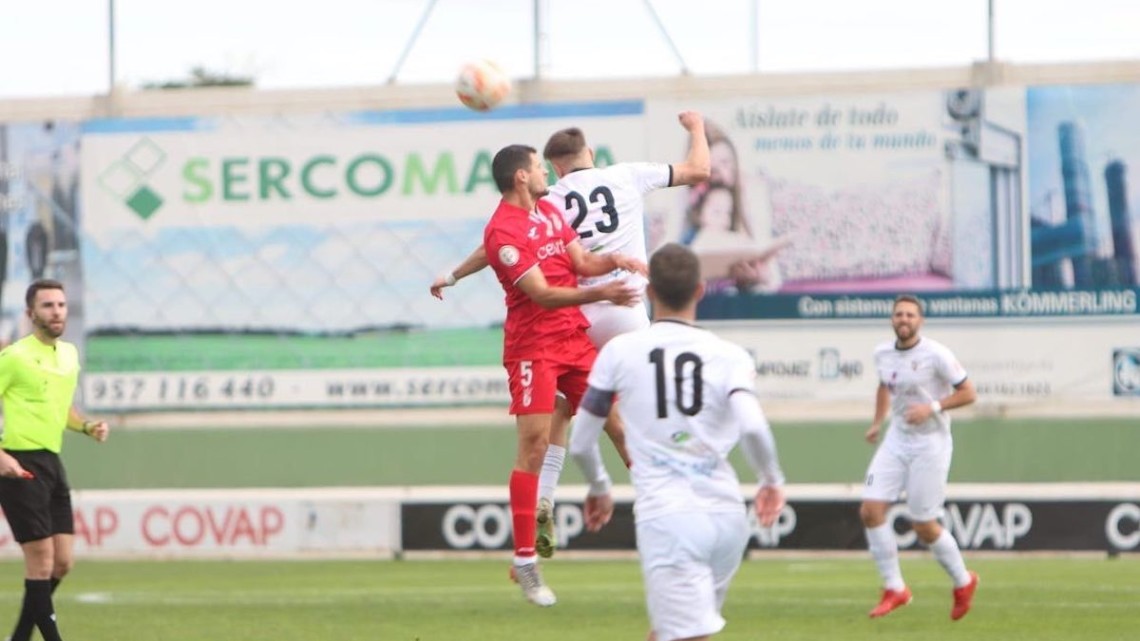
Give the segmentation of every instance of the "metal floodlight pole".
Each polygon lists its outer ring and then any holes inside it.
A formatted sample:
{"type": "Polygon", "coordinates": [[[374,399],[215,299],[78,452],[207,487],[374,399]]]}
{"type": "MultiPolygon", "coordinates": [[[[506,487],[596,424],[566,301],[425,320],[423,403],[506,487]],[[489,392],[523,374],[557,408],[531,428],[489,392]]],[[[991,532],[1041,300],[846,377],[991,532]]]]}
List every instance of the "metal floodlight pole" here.
{"type": "Polygon", "coordinates": [[[994,12],[994,8],[995,0],[988,0],[988,14],[987,21],[988,43],[988,62],[993,63],[995,60],[995,35],[994,12]]]}
{"type": "Polygon", "coordinates": [[[674,43],[659,16],[652,5],[651,0],[644,0],[644,4],[653,19],[666,42],[670,48],[681,67],[681,73],[687,75],[690,73],[686,63],[675,43],[674,43]]]}
{"type": "Polygon", "coordinates": [[[116,65],[115,0],[108,0],[108,87],[107,91],[108,95],[113,94],[117,78],[116,65]]]}
{"type": "Polygon", "coordinates": [[[408,41],[400,55],[387,81],[388,84],[394,84],[403,65],[418,39],[438,0],[430,0],[414,29],[408,41]]]}
{"type": "Polygon", "coordinates": [[[549,36],[546,23],[548,14],[546,10],[546,0],[534,0],[533,7],[533,25],[534,31],[533,36],[534,58],[533,67],[534,79],[539,80],[544,76],[548,62],[546,54],[546,48],[549,36]]]}

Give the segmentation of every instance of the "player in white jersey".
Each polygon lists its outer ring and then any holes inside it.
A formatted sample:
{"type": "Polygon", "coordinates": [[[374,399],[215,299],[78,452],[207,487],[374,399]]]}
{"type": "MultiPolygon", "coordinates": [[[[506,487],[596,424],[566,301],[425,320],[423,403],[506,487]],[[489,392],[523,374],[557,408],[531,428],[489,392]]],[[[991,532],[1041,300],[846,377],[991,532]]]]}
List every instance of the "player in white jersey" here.
{"type": "Polygon", "coordinates": [[[697,257],[687,248],[670,243],[654,253],[650,261],[648,295],[654,307],[652,326],[617,336],[601,350],[590,375],[588,387],[571,440],[570,451],[590,486],[584,516],[589,531],[598,531],[614,512],[609,480],[597,443],[616,396],[622,401],[616,406],[625,424],[635,496],[636,538],[646,591],[651,629],[649,640],[662,641],[707,639],[725,626],[721,610],[729,584],[742,559],[750,532],[739,480],[726,457],[738,442],[760,482],[754,503],[762,526],[772,526],[784,505],[783,478],[770,428],[755,397],[755,363],[745,350],[693,325],[696,305],[704,290],[697,257]]]}
{"type": "MultiPolygon", "coordinates": [[[[553,167],[558,180],[544,199],[556,206],[579,235],[579,241],[588,252],[606,254],[616,252],[646,262],[644,196],[653,190],[676,186],[698,184],[708,179],[711,171],[708,143],[703,116],[695,111],[682,111],[677,119],[690,135],[690,148],[682,163],[620,163],[603,168],[595,167],[593,150],[587,145],[583,132],[577,128],[560,129],[549,138],[543,154],[553,167]]],[[[565,459],[566,427],[557,421],[551,432],[550,443],[540,477],[538,514],[539,524],[538,552],[543,557],[552,556],[554,548],[553,516],[554,494],[565,459]]],[[[590,324],[588,335],[596,347],[600,348],[616,335],[648,326],[648,318],[644,303],[634,305],[590,304],[580,307],[590,324]]],[[[481,244],[454,270],[436,279],[429,288],[433,296],[442,299],[442,290],[489,264],[481,244]]],[[[644,279],[636,273],[618,270],[605,275],[581,280],[581,286],[591,286],[617,279],[625,280],[640,293],[644,287],[644,279]]],[[[616,415],[606,423],[606,432],[624,459],[623,429],[616,415]]]]}
{"type": "MultiPolygon", "coordinates": [[[[565,218],[579,233],[580,242],[587,251],[606,254],[614,251],[647,261],[644,198],[651,191],[674,186],[697,184],[708,179],[710,170],[709,154],[703,119],[699,113],[688,111],[680,114],[679,119],[692,138],[687,162],[674,165],[659,163],[621,163],[603,168],[595,167],[593,150],[589,148],[581,130],[577,128],[560,130],[551,136],[544,149],[544,156],[552,165],[559,179],[545,198],[564,212],[565,218]]],[[[591,324],[588,333],[596,346],[600,348],[616,335],[648,326],[648,317],[643,304],[636,307],[590,304],[580,308],[591,324]]],[[[638,290],[643,290],[644,282],[639,275],[620,270],[603,276],[579,280],[581,285],[586,286],[617,279],[625,280],[638,290]]]]}
{"type": "Polygon", "coordinates": [[[967,405],[975,401],[977,391],[948,347],[920,335],[923,319],[921,302],[915,296],[903,295],[895,299],[891,321],[897,339],[878,345],[873,354],[879,381],[873,423],[865,434],[867,442],[878,442],[884,419],[889,416],[888,429],[868,468],[860,511],[869,547],[884,583],[880,603],[868,614],[878,618],[910,602],[912,593],[903,580],[898,560],[898,549],[893,526],[886,519],[888,507],[905,491],[908,515],[919,540],[928,546],[954,583],[951,619],[958,620],[969,611],[978,582],[977,574],[967,570],[955,538],[937,522],[943,506],[953,447],[948,410],[967,405]]]}

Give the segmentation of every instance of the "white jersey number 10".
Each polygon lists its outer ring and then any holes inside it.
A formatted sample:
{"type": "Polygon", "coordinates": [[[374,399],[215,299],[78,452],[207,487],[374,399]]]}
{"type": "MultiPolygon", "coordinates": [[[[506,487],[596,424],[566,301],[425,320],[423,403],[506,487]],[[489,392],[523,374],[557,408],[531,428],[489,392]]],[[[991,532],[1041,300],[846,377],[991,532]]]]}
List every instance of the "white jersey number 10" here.
{"type": "MultiPolygon", "coordinates": [[[[703,388],[702,371],[703,363],[698,355],[689,352],[683,352],[674,359],[674,387],[676,408],[683,414],[692,417],[701,411],[703,404],[702,392],[703,388]],[[690,375],[692,394],[689,404],[685,403],[683,390],[685,386],[687,366],[691,369],[690,375]]],[[[665,357],[664,348],[655,348],[649,354],[649,361],[655,366],[656,386],[657,416],[662,419],[667,417],[665,357]]]]}

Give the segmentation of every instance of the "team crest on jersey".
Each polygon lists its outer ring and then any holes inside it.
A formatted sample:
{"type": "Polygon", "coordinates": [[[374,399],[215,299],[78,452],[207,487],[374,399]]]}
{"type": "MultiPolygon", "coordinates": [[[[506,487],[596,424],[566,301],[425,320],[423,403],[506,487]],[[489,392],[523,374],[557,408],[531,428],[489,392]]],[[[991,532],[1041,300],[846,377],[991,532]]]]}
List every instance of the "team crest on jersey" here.
{"type": "Polygon", "coordinates": [[[500,261],[505,265],[509,267],[515,266],[519,261],[520,255],[518,249],[510,245],[504,245],[499,249],[498,254],[500,261]]]}

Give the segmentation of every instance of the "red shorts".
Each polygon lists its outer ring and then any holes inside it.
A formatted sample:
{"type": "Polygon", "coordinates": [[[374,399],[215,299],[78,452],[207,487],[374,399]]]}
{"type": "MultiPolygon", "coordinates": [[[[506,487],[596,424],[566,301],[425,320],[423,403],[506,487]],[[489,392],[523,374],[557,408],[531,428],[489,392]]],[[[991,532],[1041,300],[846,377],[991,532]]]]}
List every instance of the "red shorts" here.
{"type": "Polygon", "coordinates": [[[508,374],[511,399],[509,414],[513,415],[528,414],[553,414],[556,394],[560,392],[570,404],[571,414],[575,413],[587,387],[588,376],[597,354],[596,349],[584,332],[579,336],[559,343],[556,350],[550,350],[539,358],[512,360],[504,363],[508,374]]]}

